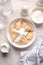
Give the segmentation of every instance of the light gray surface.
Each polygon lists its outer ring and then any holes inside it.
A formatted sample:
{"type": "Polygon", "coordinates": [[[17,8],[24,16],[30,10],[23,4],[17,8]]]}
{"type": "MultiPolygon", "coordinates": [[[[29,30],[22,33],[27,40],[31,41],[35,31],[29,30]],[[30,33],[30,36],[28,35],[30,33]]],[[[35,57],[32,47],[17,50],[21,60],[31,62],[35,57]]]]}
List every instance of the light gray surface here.
{"type": "MultiPolygon", "coordinates": [[[[19,65],[19,61],[20,53],[20,49],[16,49],[12,46],[11,45],[10,52],[10,53],[4,56],[0,51],[0,65],[19,65]]],[[[20,12],[22,5],[22,4],[27,4],[28,6],[29,12],[31,9],[32,8],[36,7],[34,2],[35,0],[12,0],[14,10],[14,14],[8,16],[6,24],[7,23],[8,23],[12,20],[18,17],[22,17],[20,16],[20,12]],[[25,1],[25,3],[23,2],[25,1]],[[18,2],[17,3],[17,1],[18,1],[18,2]]],[[[0,33],[1,34],[0,39],[0,43],[3,42],[1,43],[5,42],[8,42],[5,36],[5,33],[7,32],[3,31],[4,32],[0,33]]],[[[31,49],[36,43],[35,41],[35,44],[34,43],[31,47],[30,46],[28,50],[31,49]]],[[[39,27],[40,27],[40,26],[39,25],[39,27]]],[[[7,35],[7,34],[6,33],[6,35],[7,35]]]]}
{"type": "Polygon", "coordinates": [[[3,55],[0,51],[0,65],[20,65],[19,64],[19,61],[16,60],[19,60],[18,55],[19,57],[18,53],[19,55],[19,51],[16,50],[12,47],[11,46],[10,53],[6,55],[3,55]],[[17,64],[17,63],[18,63],[18,64],[17,64]]]}

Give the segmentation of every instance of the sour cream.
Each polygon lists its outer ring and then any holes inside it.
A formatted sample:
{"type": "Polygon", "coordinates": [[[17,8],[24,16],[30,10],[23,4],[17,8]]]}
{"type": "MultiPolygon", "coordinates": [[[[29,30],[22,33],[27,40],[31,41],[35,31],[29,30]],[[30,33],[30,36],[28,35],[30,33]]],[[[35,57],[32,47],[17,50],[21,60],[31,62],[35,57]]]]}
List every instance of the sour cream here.
{"type": "Polygon", "coordinates": [[[33,21],[34,22],[38,24],[43,23],[43,11],[40,10],[36,10],[32,12],[31,17],[31,18],[33,21]]]}

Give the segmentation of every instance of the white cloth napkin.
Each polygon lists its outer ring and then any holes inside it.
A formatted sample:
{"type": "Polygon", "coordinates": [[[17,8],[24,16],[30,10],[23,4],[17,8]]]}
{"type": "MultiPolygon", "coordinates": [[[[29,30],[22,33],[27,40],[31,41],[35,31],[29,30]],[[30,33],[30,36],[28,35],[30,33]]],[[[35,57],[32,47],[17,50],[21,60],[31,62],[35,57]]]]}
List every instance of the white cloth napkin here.
{"type": "Polygon", "coordinates": [[[43,46],[39,45],[41,46],[37,48],[37,46],[36,46],[30,51],[26,51],[21,53],[20,61],[20,65],[40,65],[40,63],[43,59],[43,46]],[[38,48],[39,48],[39,49],[38,50],[38,48]]]}
{"type": "Polygon", "coordinates": [[[31,51],[26,51],[23,53],[22,51],[20,59],[20,65],[36,65],[36,61],[37,63],[36,58],[37,60],[36,55],[36,48],[38,47],[33,48],[31,51]]]}
{"type": "Polygon", "coordinates": [[[39,30],[40,32],[39,36],[40,40],[39,38],[38,42],[39,40],[38,45],[35,46],[32,50],[28,51],[21,52],[20,63],[20,65],[40,65],[40,62],[43,61],[43,25],[42,28],[39,30]]]}

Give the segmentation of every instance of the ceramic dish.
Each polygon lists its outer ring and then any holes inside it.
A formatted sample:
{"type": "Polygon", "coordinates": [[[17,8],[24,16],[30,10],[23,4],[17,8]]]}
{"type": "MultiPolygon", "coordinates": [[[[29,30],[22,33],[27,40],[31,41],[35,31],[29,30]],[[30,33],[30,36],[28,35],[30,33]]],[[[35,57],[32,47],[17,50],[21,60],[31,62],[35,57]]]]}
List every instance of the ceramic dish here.
{"type": "Polygon", "coordinates": [[[27,19],[24,18],[18,18],[13,21],[11,23],[10,22],[7,29],[7,38],[8,38],[8,40],[13,46],[17,48],[25,48],[31,45],[34,41],[36,37],[36,33],[37,31],[36,31],[36,28],[35,25],[27,19]],[[20,22],[22,22],[20,23],[20,22]],[[25,24],[25,23],[27,23],[25,24]],[[24,27],[26,27],[24,28],[24,27]],[[22,24],[21,24],[22,23],[22,24]],[[27,26],[26,25],[27,25],[27,26]],[[13,32],[12,32],[13,31],[13,32]],[[29,35],[28,35],[29,34],[29,35]]]}
{"type": "Polygon", "coordinates": [[[3,53],[9,53],[10,47],[8,43],[4,43],[0,45],[0,51],[3,53]]]}
{"type": "Polygon", "coordinates": [[[33,22],[37,24],[42,24],[43,22],[43,13],[42,8],[38,7],[40,8],[37,7],[35,8],[31,11],[31,12],[30,16],[33,22]]]}

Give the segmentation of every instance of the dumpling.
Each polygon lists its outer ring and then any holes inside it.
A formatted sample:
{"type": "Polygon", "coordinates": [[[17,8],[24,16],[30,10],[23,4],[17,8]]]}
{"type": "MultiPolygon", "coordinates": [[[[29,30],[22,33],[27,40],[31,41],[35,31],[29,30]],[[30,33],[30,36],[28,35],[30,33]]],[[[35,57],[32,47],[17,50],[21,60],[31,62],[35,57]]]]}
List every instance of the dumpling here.
{"type": "Polygon", "coordinates": [[[10,33],[10,37],[12,41],[13,42],[19,34],[16,32],[12,33],[10,33]]]}
{"type": "Polygon", "coordinates": [[[14,32],[14,27],[10,27],[9,30],[10,33],[14,33],[15,31],[14,32]]]}
{"type": "Polygon", "coordinates": [[[29,32],[32,31],[32,27],[30,25],[26,25],[28,26],[25,26],[25,30],[29,32]]]}
{"type": "Polygon", "coordinates": [[[26,44],[28,41],[25,36],[22,36],[21,40],[19,40],[23,43],[21,44],[26,44]]]}
{"type": "Polygon", "coordinates": [[[28,25],[27,22],[23,21],[22,26],[24,28],[26,28],[24,27],[28,25]]]}
{"type": "Polygon", "coordinates": [[[16,21],[15,27],[18,31],[21,27],[22,23],[21,22],[21,18],[17,23],[16,21]]]}
{"type": "Polygon", "coordinates": [[[19,42],[15,42],[20,45],[24,45],[28,43],[28,41],[25,36],[22,36],[21,40],[19,42]]]}
{"type": "Polygon", "coordinates": [[[24,44],[20,41],[14,43],[21,45],[22,45],[24,44]]]}
{"type": "Polygon", "coordinates": [[[29,32],[26,37],[28,39],[26,40],[31,40],[33,37],[33,32],[29,32]]]}
{"type": "Polygon", "coordinates": [[[25,23],[24,21],[22,26],[26,31],[30,32],[28,31],[32,31],[32,28],[30,24],[25,21],[25,23]]]}

